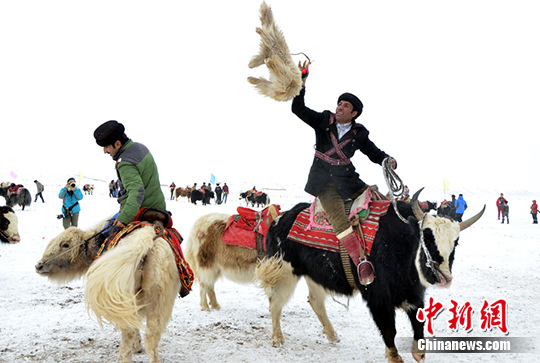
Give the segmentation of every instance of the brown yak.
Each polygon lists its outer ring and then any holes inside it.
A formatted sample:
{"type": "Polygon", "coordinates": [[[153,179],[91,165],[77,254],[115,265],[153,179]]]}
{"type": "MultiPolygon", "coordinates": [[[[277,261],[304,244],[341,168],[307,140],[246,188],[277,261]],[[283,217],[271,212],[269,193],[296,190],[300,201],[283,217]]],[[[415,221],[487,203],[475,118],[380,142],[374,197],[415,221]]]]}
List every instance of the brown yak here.
{"type": "Polygon", "coordinates": [[[145,348],[150,362],[159,362],[157,349],[161,336],[170,320],[176,297],[180,287],[180,280],[173,253],[168,243],[162,237],[157,237],[154,228],[150,226],[139,228],[120,241],[117,246],[94,261],[99,244],[95,236],[107,223],[103,222],[93,228],[85,231],[72,226],[50,241],[41,259],[36,266],[36,272],[56,282],[64,282],[85,276],[87,280],[85,294],[86,303],[96,316],[100,325],[107,320],[122,332],[122,341],[120,346],[119,361],[130,363],[133,351],[141,351],[141,341],[139,329],[143,328],[141,319],[146,318],[145,348]]]}
{"type": "Polygon", "coordinates": [[[239,283],[250,283],[255,281],[255,270],[258,259],[257,250],[239,246],[225,244],[221,238],[229,219],[230,215],[218,213],[212,213],[200,217],[194,224],[186,243],[185,256],[195,275],[195,280],[199,282],[200,288],[200,306],[203,311],[214,309],[219,310],[220,306],[217,301],[214,289],[215,282],[222,276],[239,283]]]}
{"type": "Polygon", "coordinates": [[[191,198],[191,190],[189,186],[185,188],[183,188],[179,187],[175,189],[175,200],[178,201],[178,198],[181,197],[186,197],[188,200],[188,202],[191,198]]]}

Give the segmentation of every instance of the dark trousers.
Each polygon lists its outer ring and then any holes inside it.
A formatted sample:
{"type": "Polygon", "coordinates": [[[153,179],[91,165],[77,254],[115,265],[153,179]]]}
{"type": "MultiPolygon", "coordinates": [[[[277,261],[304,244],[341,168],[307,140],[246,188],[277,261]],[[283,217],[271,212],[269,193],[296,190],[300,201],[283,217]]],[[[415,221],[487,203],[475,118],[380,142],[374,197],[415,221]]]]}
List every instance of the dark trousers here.
{"type": "Polygon", "coordinates": [[[40,192],[36,194],[34,202],[37,202],[37,199],[39,196],[44,204],[44,199],[42,195],[42,192],[40,192]]]}
{"type": "Polygon", "coordinates": [[[345,199],[354,199],[361,195],[367,188],[367,185],[362,189],[352,194],[351,196],[344,198],[338,193],[334,183],[330,180],[325,186],[318,196],[322,206],[325,211],[330,222],[336,234],[337,235],[346,230],[351,226],[349,219],[345,212],[345,199]]]}

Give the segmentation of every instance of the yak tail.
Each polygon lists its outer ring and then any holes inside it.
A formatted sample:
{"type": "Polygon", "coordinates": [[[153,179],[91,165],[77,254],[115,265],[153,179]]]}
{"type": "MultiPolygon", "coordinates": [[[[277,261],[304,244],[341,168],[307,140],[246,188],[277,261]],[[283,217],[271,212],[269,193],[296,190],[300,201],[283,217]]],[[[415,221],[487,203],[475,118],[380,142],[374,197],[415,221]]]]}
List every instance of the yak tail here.
{"type": "Polygon", "coordinates": [[[110,323],[119,329],[126,329],[143,328],[139,312],[144,306],[138,305],[137,298],[138,270],[142,260],[154,244],[155,233],[153,227],[144,227],[123,238],[115,248],[107,252],[91,265],[86,275],[87,280],[85,296],[88,311],[92,310],[97,318],[99,324],[103,327],[103,323],[110,323]]]}
{"type": "Polygon", "coordinates": [[[256,268],[256,276],[259,281],[261,286],[264,290],[271,289],[279,282],[287,276],[292,274],[292,268],[290,264],[284,262],[282,256],[273,256],[270,258],[266,258],[259,261],[256,268]]]}

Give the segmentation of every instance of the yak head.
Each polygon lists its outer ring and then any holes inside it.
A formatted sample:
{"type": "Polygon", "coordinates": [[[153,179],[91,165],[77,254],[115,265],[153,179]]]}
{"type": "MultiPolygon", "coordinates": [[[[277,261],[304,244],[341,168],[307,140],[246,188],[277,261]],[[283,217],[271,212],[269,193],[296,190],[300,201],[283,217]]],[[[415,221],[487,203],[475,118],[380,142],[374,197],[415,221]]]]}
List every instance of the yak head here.
{"type": "Polygon", "coordinates": [[[45,250],[42,257],[38,262],[35,267],[37,273],[59,283],[64,283],[83,276],[86,272],[93,261],[95,256],[96,246],[97,241],[96,232],[101,230],[105,224],[105,221],[91,230],[84,231],[76,227],[71,227],[65,230],[50,241],[45,250]]]}
{"type": "Polygon", "coordinates": [[[0,209],[0,241],[6,243],[10,243],[15,244],[20,242],[20,236],[18,230],[18,219],[13,209],[9,207],[3,206],[0,209]]]}
{"type": "Polygon", "coordinates": [[[455,249],[458,244],[460,232],[474,224],[483,214],[485,210],[485,206],[477,215],[463,222],[459,222],[453,221],[447,218],[433,216],[422,212],[417,200],[418,196],[422,189],[416,192],[411,201],[414,214],[419,223],[420,231],[420,245],[415,260],[416,268],[419,274],[420,282],[426,287],[433,285],[440,287],[450,287],[452,280],[452,267],[455,255],[455,249]]]}

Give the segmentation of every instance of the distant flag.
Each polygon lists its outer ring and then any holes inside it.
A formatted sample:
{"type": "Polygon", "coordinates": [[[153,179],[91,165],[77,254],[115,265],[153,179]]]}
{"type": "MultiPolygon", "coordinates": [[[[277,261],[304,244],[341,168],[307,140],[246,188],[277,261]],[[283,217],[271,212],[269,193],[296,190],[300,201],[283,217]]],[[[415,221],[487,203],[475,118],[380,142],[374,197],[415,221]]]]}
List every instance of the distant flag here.
{"type": "Polygon", "coordinates": [[[79,172],[79,183],[82,183],[82,181],[84,178],[84,176],[82,172],[79,172]]]}
{"type": "Polygon", "coordinates": [[[450,182],[447,180],[449,179],[443,178],[443,183],[444,191],[445,195],[449,190],[449,188],[450,182]]]}
{"type": "Polygon", "coordinates": [[[214,174],[211,174],[210,181],[211,184],[215,184],[215,179],[216,179],[214,174]]]}
{"type": "Polygon", "coordinates": [[[12,171],[10,173],[10,177],[11,177],[15,179],[17,179],[18,175],[12,171]]]}

